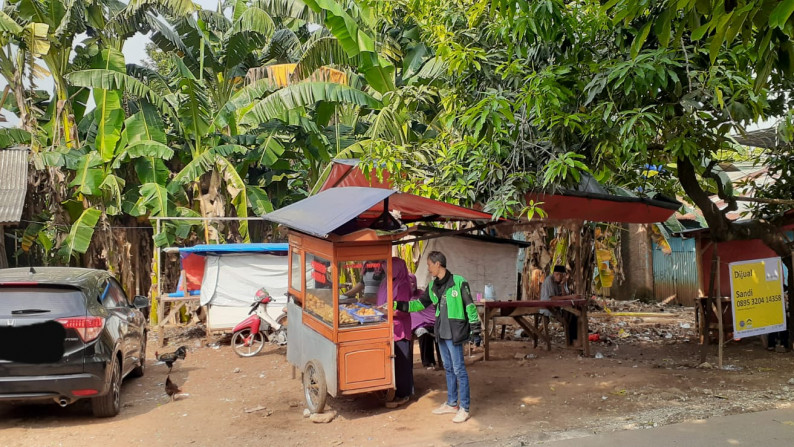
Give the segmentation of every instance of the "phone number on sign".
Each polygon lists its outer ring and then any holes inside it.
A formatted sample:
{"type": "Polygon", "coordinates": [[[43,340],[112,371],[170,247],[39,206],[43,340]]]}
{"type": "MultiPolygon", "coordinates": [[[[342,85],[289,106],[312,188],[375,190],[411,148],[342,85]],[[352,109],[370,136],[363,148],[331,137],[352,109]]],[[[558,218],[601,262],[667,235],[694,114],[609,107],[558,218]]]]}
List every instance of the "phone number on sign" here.
{"type": "Polygon", "coordinates": [[[751,298],[742,299],[738,299],[734,302],[736,307],[745,307],[754,305],[758,305],[768,303],[773,303],[782,301],[782,295],[772,295],[774,296],[751,298]]]}

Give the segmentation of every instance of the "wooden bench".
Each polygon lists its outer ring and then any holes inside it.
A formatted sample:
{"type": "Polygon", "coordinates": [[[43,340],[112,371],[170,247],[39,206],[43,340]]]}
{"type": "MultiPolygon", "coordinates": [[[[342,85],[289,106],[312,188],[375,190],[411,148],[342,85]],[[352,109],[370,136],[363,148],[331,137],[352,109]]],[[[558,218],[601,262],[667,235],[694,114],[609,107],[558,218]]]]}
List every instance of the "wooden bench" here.
{"type": "MultiPolygon", "coordinates": [[[[578,298],[548,301],[491,301],[476,303],[482,307],[484,360],[490,360],[489,344],[490,340],[490,331],[494,325],[506,322],[505,318],[512,320],[533,337],[533,344],[536,348],[539,339],[545,342],[547,350],[551,350],[551,336],[548,329],[549,317],[541,314],[540,309],[557,309],[562,312],[578,316],[577,331],[581,344],[580,348],[585,356],[589,356],[589,342],[588,337],[589,327],[587,315],[587,299],[578,298]],[[534,321],[529,322],[530,315],[534,321]]],[[[559,318],[565,328],[567,334],[567,323],[564,318],[559,318]]],[[[568,340],[569,347],[573,341],[568,340]]]]}

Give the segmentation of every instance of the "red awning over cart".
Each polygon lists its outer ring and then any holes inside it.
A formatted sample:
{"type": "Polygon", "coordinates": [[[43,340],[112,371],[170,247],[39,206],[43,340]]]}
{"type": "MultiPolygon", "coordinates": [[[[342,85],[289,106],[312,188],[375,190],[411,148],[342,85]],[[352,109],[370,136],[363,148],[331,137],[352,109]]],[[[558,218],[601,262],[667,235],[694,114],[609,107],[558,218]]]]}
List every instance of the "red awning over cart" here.
{"type": "Polygon", "coordinates": [[[670,218],[680,207],[681,203],[634,197],[627,197],[610,195],[604,196],[596,194],[560,194],[530,193],[525,196],[528,203],[531,199],[536,203],[543,202],[539,207],[547,213],[548,219],[553,220],[565,220],[570,219],[585,220],[595,222],[613,222],[645,224],[663,222],[670,218]]]}
{"type": "MultiPolygon", "coordinates": [[[[546,212],[548,220],[565,220],[572,219],[596,222],[645,223],[665,222],[681,206],[679,202],[610,194],[592,178],[588,183],[589,191],[567,191],[552,193],[527,193],[526,201],[544,202],[540,207],[546,212]]],[[[331,188],[357,186],[390,189],[391,185],[388,172],[384,172],[382,182],[373,174],[369,180],[357,166],[359,161],[355,159],[333,160],[330,172],[319,191],[324,191],[331,188]]],[[[418,201],[407,202],[393,197],[394,202],[400,202],[408,214],[406,221],[415,220],[409,217],[416,217],[432,205],[423,203],[419,209],[412,210],[411,205],[418,206],[418,201]]],[[[373,209],[372,215],[377,214],[373,209]]]]}
{"type": "Polygon", "coordinates": [[[339,187],[371,187],[376,188],[391,189],[390,174],[384,171],[382,175],[383,181],[379,180],[377,175],[373,174],[369,180],[357,165],[358,165],[359,159],[341,159],[332,161],[330,173],[320,189],[320,191],[324,191],[330,188],[339,187]]]}

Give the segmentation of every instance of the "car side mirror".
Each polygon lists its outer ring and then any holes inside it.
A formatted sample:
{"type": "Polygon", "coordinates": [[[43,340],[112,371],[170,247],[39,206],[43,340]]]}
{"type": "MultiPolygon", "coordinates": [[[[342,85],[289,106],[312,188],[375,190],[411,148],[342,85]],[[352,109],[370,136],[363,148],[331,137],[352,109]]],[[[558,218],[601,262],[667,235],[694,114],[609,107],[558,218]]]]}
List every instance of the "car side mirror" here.
{"type": "Polygon", "coordinates": [[[150,301],[148,297],[138,295],[133,298],[133,307],[137,309],[141,309],[148,308],[150,305],[150,301]]]}

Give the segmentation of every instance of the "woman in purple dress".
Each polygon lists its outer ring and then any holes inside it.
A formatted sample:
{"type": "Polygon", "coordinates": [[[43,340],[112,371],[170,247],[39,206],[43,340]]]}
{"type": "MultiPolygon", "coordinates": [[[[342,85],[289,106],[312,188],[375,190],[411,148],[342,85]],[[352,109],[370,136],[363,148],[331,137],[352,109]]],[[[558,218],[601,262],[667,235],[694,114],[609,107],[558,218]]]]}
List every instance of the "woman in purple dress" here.
{"type": "MultiPolygon", "coordinates": [[[[395,408],[407,402],[414,391],[413,376],[413,361],[411,323],[411,316],[408,312],[394,311],[393,321],[394,325],[395,367],[395,384],[396,390],[394,400],[385,404],[389,408],[395,408]]],[[[402,259],[394,257],[392,261],[392,292],[394,301],[411,301],[413,293],[409,279],[407,266],[402,259]]],[[[377,302],[378,306],[386,304],[388,292],[388,281],[382,281],[377,294],[377,302]]]]}

